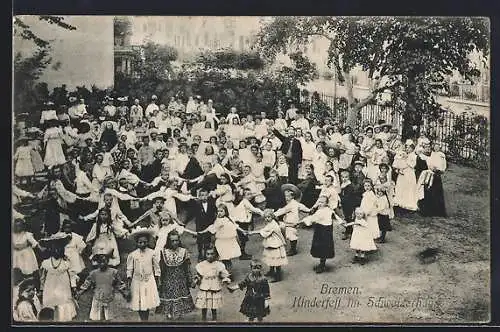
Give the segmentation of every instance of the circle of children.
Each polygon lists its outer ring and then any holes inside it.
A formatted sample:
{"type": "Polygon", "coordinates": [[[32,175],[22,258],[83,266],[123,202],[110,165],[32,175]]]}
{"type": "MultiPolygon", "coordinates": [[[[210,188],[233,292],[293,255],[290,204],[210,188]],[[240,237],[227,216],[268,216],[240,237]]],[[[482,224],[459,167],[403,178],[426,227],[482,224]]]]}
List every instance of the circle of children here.
{"type": "Polygon", "coordinates": [[[335,257],[333,236],[334,226],[343,231],[343,243],[354,252],[352,263],[362,265],[369,261],[370,253],[382,248],[394,217],[394,209],[417,211],[425,216],[446,216],[441,175],[446,168],[445,155],[423,135],[416,142],[409,140],[402,142],[397,129],[385,123],[364,128],[343,127],[331,119],[309,121],[292,103],[288,109],[278,109],[272,120],[264,112],[255,117],[239,114],[234,106],[225,118],[218,118],[211,99],[205,104],[200,96],[190,97],[186,104],[173,98],[166,107],[153,95],[144,109],[138,99],[106,97],[98,116],[88,115],[84,101],[71,96],[69,106],[62,110],[51,102],[45,104],[39,125],[27,125],[20,133],[14,158],[15,172],[13,225],[14,317],[17,321],[51,320],[64,323],[76,319],[79,295],[88,290],[94,291],[89,320],[110,321],[115,292],[120,292],[141,321],[148,320],[150,310],[172,321],[198,307],[205,322],[208,308],[214,321],[222,304],[222,288],[246,290],[240,310],[250,321],[261,321],[270,311],[270,282],[282,281],[282,269],[297,252],[299,236],[311,225],[314,230],[310,254],[320,262],[314,269],[317,274],[327,271],[325,261],[335,257]],[[180,240],[187,234],[197,238],[198,262],[192,272],[190,255],[180,240]],[[249,260],[249,273],[237,283],[231,270],[233,259],[249,260]],[[20,212],[21,206],[32,204],[42,215],[39,230],[26,221],[30,218],[20,212]],[[262,261],[256,260],[245,250],[250,237],[261,239],[263,248],[262,261]],[[121,259],[119,242],[135,241],[137,249],[121,259]],[[43,190],[34,193],[27,190],[43,172],[47,173],[43,190]],[[262,216],[264,227],[254,228],[254,215],[262,216]],[[116,268],[125,263],[126,278],[121,277],[116,268]],[[197,287],[198,291],[194,301],[189,290],[197,287]],[[270,268],[264,275],[262,263],[270,268]]]}

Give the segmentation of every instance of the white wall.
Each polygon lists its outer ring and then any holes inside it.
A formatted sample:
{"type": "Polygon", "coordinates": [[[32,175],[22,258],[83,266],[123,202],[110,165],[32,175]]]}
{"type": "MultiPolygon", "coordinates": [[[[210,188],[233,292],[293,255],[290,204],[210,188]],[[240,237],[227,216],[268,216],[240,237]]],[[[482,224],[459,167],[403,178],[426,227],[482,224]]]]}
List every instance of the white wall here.
{"type": "MultiPolygon", "coordinates": [[[[105,88],[113,85],[114,77],[114,61],[113,20],[113,16],[65,16],[65,21],[78,29],[74,30],[67,30],[40,20],[35,16],[19,16],[23,21],[31,26],[33,33],[46,40],[52,40],[52,48],[51,55],[53,59],[52,65],[47,68],[39,80],[48,83],[49,89],[62,84],[66,84],[69,90],[84,85],[89,88],[94,84],[100,88],[105,88]],[[57,71],[52,66],[59,61],[61,65],[57,71]]],[[[34,51],[34,44],[30,41],[26,41],[19,38],[14,38],[14,53],[19,51],[26,55],[34,51]]]]}

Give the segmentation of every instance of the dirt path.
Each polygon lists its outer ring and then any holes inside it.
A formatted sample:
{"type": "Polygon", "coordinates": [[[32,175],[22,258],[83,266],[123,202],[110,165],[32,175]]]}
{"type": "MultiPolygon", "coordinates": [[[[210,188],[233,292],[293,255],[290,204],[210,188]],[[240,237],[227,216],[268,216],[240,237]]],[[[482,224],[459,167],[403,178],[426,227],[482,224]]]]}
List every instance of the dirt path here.
{"type": "MultiPolygon", "coordinates": [[[[335,235],[336,258],[327,262],[330,271],[319,275],[313,272],[313,266],[318,263],[308,254],[313,233],[311,229],[300,229],[299,254],[290,258],[290,264],[284,268],[284,281],[271,285],[271,313],[265,320],[269,322],[324,322],[347,323],[351,322],[432,323],[452,322],[457,323],[485,321],[489,320],[490,303],[489,290],[490,267],[489,258],[489,180],[486,172],[451,165],[444,178],[445,193],[449,218],[424,219],[417,215],[399,216],[393,221],[394,231],[388,234],[387,243],[379,245],[379,251],[373,254],[369,263],[363,266],[350,264],[353,254],[349,248],[349,242],[340,240],[340,228],[335,235]],[[438,248],[440,252],[437,262],[425,265],[420,264],[417,254],[428,247],[438,248]],[[344,287],[343,294],[321,294],[328,287],[344,287]],[[320,302],[319,307],[306,307],[305,300],[320,302]],[[358,294],[345,295],[346,287],[352,287],[351,292],[358,290],[358,294]]],[[[224,308],[219,311],[219,322],[245,322],[245,317],[238,311],[244,292],[229,293],[224,290],[224,308]]],[[[126,308],[126,303],[118,294],[114,307],[115,321],[129,322],[138,320],[137,314],[126,308]]],[[[90,307],[91,293],[86,293],[80,300],[79,321],[87,319],[90,307]]],[[[234,260],[235,277],[238,281],[248,270],[249,261],[234,260]]],[[[262,251],[258,237],[254,236],[248,246],[249,252],[259,257],[262,251]]],[[[180,319],[185,322],[198,322],[202,316],[198,310],[180,319]]],[[[191,252],[195,252],[195,240],[187,234],[182,240],[191,252]]],[[[121,243],[122,260],[126,259],[126,253],[132,249],[132,243],[121,243]]],[[[166,322],[162,315],[152,315],[150,320],[154,322],[166,322]]],[[[196,296],[196,289],[191,293],[196,296]]],[[[196,264],[195,256],[192,264],[196,264]]]]}

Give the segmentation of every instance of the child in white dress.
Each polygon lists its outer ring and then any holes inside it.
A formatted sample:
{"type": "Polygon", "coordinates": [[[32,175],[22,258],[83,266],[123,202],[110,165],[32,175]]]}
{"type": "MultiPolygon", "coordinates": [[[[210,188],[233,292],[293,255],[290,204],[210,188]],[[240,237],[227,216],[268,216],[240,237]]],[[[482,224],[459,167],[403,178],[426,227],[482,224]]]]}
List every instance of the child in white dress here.
{"type": "Polygon", "coordinates": [[[279,209],[274,212],[275,217],[283,216],[283,221],[285,228],[286,239],[290,241],[290,251],[286,254],[289,256],[297,255],[297,249],[298,233],[297,228],[300,218],[299,211],[309,213],[310,209],[300,202],[301,194],[300,190],[294,184],[285,184],[280,188],[284,194],[286,205],[282,208],[279,209]]]}
{"type": "Polygon", "coordinates": [[[272,282],[278,282],[282,280],[282,272],[281,267],[288,264],[288,261],[286,251],[286,240],[283,234],[282,230],[275,217],[272,209],[266,209],[263,214],[266,224],[263,228],[249,232],[249,235],[258,234],[263,238],[262,244],[264,248],[262,261],[271,269],[264,275],[273,278],[272,282]]]}
{"type": "Polygon", "coordinates": [[[72,237],[65,247],[65,256],[69,259],[72,269],[76,274],[80,274],[86,267],[82,255],[82,253],[86,247],[86,244],[82,236],[72,231],[73,229],[73,222],[67,219],[63,221],[61,229],[64,233],[68,234],[72,237]]]}
{"type": "Polygon", "coordinates": [[[205,230],[198,232],[198,234],[209,232],[215,235],[215,246],[221,260],[229,271],[231,271],[232,264],[231,259],[240,257],[241,251],[238,241],[238,237],[237,230],[245,234],[246,232],[242,229],[234,222],[228,218],[228,208],[224,205],[219,205],[217,208],[217,217],[213,224],[206,228],[205,230]]]}
{"type": "Polygon", "coordinates": [[[289,166],[285,156],[281,154],[278,158],[277,165],[276,163],[275,170],[276,170],[281,181],[284,183],[288,182],[288,174],[289,166]]]}
{"type": "Polygon", "coordinates": [[[366,262],[366,253],[370,251],[377,250],[372,234],[365,219],[365,214],[362,209],[359,207],[355,209],[355,219],[353,222],[347,223],[343,226],[347,227],[353,225],[353,232],[351,238],[350,244],[350,248],[356,251],[355,256],[353,260],[353,264],[359,263],[363,266],[366,262]]]}
{"type": "Polygon", "coordinates": [[[16,177],[18,177],[23,180],[28,180],[25,182],[29,183],[31,182],[31,178],[35,175],[35,171],[34,166],[32,162],[32,153],[31,155],[32,147],[28,143],[27,137],[22,137],[17,140],[23,145],[18,146],[13,157],[15,165],[15,173],[16,177]]]}
{"type": "Polygon", "coordinates": [[[378,239],[380,235],[380,230],[378,224],[378,220],[377,215],[378,213],[377,196],[375,195],[373,183],[370,179],[365,179],[363,183],[364,188],[364,192],[362,196],[360,207],[364,213],[368,227],[372,235],[373,239],[378,239]]]}
{"type": "Polygon", "coordinates": [[[159,256],[155,254],[155,250],[147,247],[154,235],[154,231],[149,229],[137,229],[131,233],[130,238],[134,239],[137,245],[137,249],[133,251],[127,256],[126,269],[128,288],[130,291],[130,309],[138,312],[141,321],[147,321],[149,317],[149,310],[154,309],[160,305],[160,300],[157,288],[159,281],[160,273],[159,256]]]}
{"type": "Polygon", "coordinates": [[[12,268],[19,268],[24,275],[31,275],[37,272],[39,268],[36,256],[33,248],[39,248],[39,244],[34,238],[32,233],[25,231],[25,221],[22,219],[15,219],[12,236],[13,252],[12,268]]]}
{"type": "Polygon", "coordinates": [[[223,303],[222,294],[222,284],[228,284],[231,282],[230,275],[224,264],[217,260],[217,253],[213,247],[206,250],[206,259],[195,266],[196,274],[194,278],[194,286],[199,284],[199,290],[196,297],[195,306],[202,310],[202,320],[207,321],[207,310],[211,308],[212,321],[217,321],[217,309],[221,308],[223,303]]]}

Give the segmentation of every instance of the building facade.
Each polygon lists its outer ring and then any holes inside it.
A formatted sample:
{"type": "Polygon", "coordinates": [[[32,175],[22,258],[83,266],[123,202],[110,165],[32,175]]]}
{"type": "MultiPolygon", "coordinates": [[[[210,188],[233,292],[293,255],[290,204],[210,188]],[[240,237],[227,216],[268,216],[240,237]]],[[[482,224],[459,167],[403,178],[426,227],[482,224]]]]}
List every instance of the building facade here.
{"type": "Polygon", "coordinates": [[[141,45],[148,41],[171,46],[177,49],[179,56],[178,58],[181,62],[194,60],[198,54],[204,50],[229,49],[240,51],[246,51],[250,50],[254,42],[255,36],[259,29],[259,17],[227,17],[177,16],[136,16],[130,17],[132,24],[130,45],[141,45]]]}

